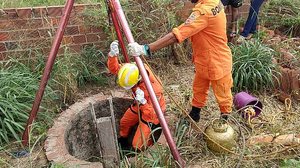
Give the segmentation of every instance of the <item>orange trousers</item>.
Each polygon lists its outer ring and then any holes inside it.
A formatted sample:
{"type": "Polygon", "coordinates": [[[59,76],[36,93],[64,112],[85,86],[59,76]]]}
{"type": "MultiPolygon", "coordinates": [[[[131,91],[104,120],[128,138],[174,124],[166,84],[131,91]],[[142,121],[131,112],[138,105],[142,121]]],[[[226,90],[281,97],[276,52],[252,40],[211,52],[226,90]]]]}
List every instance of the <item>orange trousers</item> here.
{"type": "Polygon", "coordinates": [[[202,76],[207,76],[200,73],[199,70],[197,73],[197,64],[195,64],[196,73],[195,76],[193,84],[193,93],[192,106],[196,107],[201,108],[205,106],[207,101],[208,93],[210,85],[211,85],[215,96],[219,106],[221,113],[230,113],[232,110],[232,106],[233,100],[231,90],[233,83],[232,74],[230,73],[226,75],[220,79],[216,80],[210,80],[202,76]]]}
{"type": "MultiPolygon", "coordinates": [[[[132,147],[136,149],[142,150],[149,146],[153,145],[153,142],[150,136],[151,136],[151,129],[147,123],[141,121],[140,123],[139,120],[139,115],[131,110],[129,107],[126,112],[124,114],[120,121],[120,136],[123,137],[127,138],[130,132],[135,125],[138,124],[134,137],[132,141],[132,147]]],[[[131,106],[131,108],[134,108],[134,111],[138,111],[138,109],[134,107],[137,107],[135,106],[131,106]]]]}

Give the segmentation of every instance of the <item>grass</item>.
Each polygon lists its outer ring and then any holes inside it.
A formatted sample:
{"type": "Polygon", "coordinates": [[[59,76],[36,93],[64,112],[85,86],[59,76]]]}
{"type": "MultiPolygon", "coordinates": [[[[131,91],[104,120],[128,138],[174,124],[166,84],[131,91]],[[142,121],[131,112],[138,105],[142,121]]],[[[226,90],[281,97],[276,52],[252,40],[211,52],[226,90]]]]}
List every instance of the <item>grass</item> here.
{"type": "MultiPolygon", "coordinates": [[[[263,110],[259,118],[256,118],[253,122],[253,129],[246,124],[247,123],[234,109],[232,116],[238,121],[239,125],[242,129],[245,140],[252,136],[266,134],[285,134],[294,132],[299,133],[299,115],[287,114],[282,111],[284,109],[284,105],[278,102],[271,93],[261,91],[260,94],[256,95],[264,105],[263,110]]],[[[186,131],[179,137],[183,138],[174,138],[176,142],[180,142],[179,150],[181,157],[185,159],[187,165],[191,165],[195,164],[201,167],[215,167],[219,168],[236,167],[240,159],[238,156],[232,155],[217,155],[211,152],[206,146],[202,133],[190,127],[188,127],[186,131]]],[[[154,61],[150,64],[155,67],[167,66],[169,69],[160,69],[157,73],[172,96],[179,104],[184,109],[188,110],[190,106],[192,88],[191,84],[193,79],[192,77],[194,73],[192,68],[189,68],[193,65],[175,66],[168,62],[157,63],[159,62],[154,61]],[[184,71],[186,75],[180,73],[184,71]]],[[[240,167],[252,168],[255,167],[278,167],[282,164],[283,160],[288,160],[292,158],[299,160],[298,154],[300,150],[299,146],[284,153],[278,153],[275,155],[267,156],[267,154],[273,151],[277,151],[283,148],[283,146],[274,144],[259,144],[252,146],[246,146],[245,151],[245,156],[254,155],[260,155],[260,157],[241,160],[240,167]]],[[[212,120],[219,117],[219,108],[212,93],[210,91],[207,106],[201,111],[201,118],[198,124],[199,127],[204,129],[210,122],[212,120]]],[[[170,128],[180,132],[183,128],[178,126],[174,128],[176,124],[183,117],[179,108],[171,101],[168,105],[167,116],[170,128]]],[[[240,155],[243,147],[242,136],[239,136],[239,145],[235,152],[240,155]]],[[[290,112],[297,112],[300,108],[299,104],[295,103],[290,112]]]]}
{"type": "MultiPolygon", "coordinates": [[[[20,140],[20,134],[24,132],[24,127],[28,117],[28,113],[31,109],[32,103],[34,99],[36,91],[38,87],[40,76],[31,72],[31,70],[23,64],[18,62],[13,61],[5,65],[1,68],[0,73],[0,120],[1,124],[0,133],[0,145],[10,142],[11,139],[20,140]]],[[[56,99],[56,94],[52,88],[46,87],[45,102],[56,99]]],[[[45,111],[45,108],[42,104],[41,109],[45,111]]]]}
{"type": "Polygon", "coordinates": [[[281,163],[280,167],[283,168],[290,168],[291,167],[296,168],[300,168],[300,161],[299,160],[291,159],[286,159],[281,163]]]}
{"type": "Polygon", "coordinates": [[[300,7],[300,1],[288,0],[272,0],[263,7],[263,13],[262,18],[265,22],[268,27],[276,28],[280,30],[284,33],[288,35],[294,36],[298,36],[300,35],[299,30],[300,32],[300,10],[299,5],[300,7]]]}
{"type": "Polygon", "coordinates": [[[247,41],[240,45],[231,47],[233,55],[233,67],[234,91],[240,91],[244,90],[249,91],[261,91],[267,89],[271,90],[274,86],[273,78],[274,80],[276,72],[276,65],[272,63],[273,56],[274,58],[275,53],[272,49],[257,40],[252,41],[247,41]]]}
{"type": "MultiPolygon", "coordinates": [[[[81,54],[70,54],[68,49],[66,49],[64,56],[58,57],[54,65],[43,99],[43,101],[40,107],[35,134],[39,135],[45,133],[53,118],[58,110],[66,105],[71,104],[75,101],[77,92],[87,84],[93,84],[102,86],[106,84],[107,79],[101,75],[99,68],[105,66],[100,61],[104,56],[101,51],[97,50],[92,46],[84,48],[81,54]]],[[[45,61],[41,54],[38,59],[29,61],[21,59],[22,61],[11,59],[1,62],[2,64],[0,71],[0,146],[11,142],[14,140],[20,141],[20,136],[23,132],[36,93],[38,89],[42,73],[45,66],[45,61]]]]}
{"type": "MultiPolygon", "coordinates": [[[[45,6],[51,6],[60,5],[64,5],[66,2],[66,0],[2,0],[0,3],[0,9],[7,8],[27,7],[45,6]]],[[[98,0],[77,0],[74,2],[78,4],[87,3],[96,3],[100,1],[98,0]]]]}
{"type": "Polygon", "coordinates": [[[100,61],[101,57],[105,56],[99,51],[92,47],[93,48],[84,48],[82,55],[76,54],[69,54],[67,47],[64,56],[57,59],[54,65],[53,72],[53,76],[56,89],[60,90],[63,95],[63,102],[68,104],[72,104],[76,98],[76,94],[80,88],[85,86],[85,84],[92,83],[101,85],[105,85],[107,81],[106,78],[101,75],[99,70],[101,62],[100,61]]]}
{"type": "MultiPolygon", "coordinates": [[[[76,54],[70,54],[66,49],[65,57],[57,59],[49,86],[54,86],[61,95],[61,102],[69,104],[76,100],[76,95],[80,89],[88,83],[95,83],[105,81],[102,77],[97,68],[104,63],[104,55],[96,49],[92,47],[86,48],[82,55],[76,54]]],[[[171,28],[177,25],[178,21],[174,12],[176,5],[167,0],[161,1],[157,0],[153,1],[132,1],[124,1],[124,10],[134,33],[134,36],[139,43],[147,43],[170,31],[171,28]],[[159,29],[157,25],[162,25],[159,29]]],[[[187,164],[199,164],[203,167],[235,167],[240,158],[234,156],[228,155],[217,156],[208,150],[204,141],[201,133],[197,132],[189,127],[184,127],[178,120],[183,117],[178,107],[172,103],[168,103],[168,110],[170,114],[175,116],[170,122],[170,128],[176,130],[175,136],[175,140],[181,155],[187,162],[187,164]]],[[[269,75],[273,66],[269,64],[272,57],[272,52],[270,49],[258,42],[244,44],[244,46],[233,48],[235,57],[240,63],[235,65],[236,67],[245,66],[245,69],[236,72],[242,74],[243,83],[236,87],[241,90],[245,89],[250,90],[254,88],[259,88],[263,90],[272,86],[268,76],[260,78],[258,76],[264,74],[269,75]],[[252,62],[251,66],[245,65],[248,61],[252,62]],[[256,83],[250,83],[256,80],[262,80],[256,83]],[[257,66],[261,63],[266,66],[257,66]]],[[[246,137],[263,134],[264,133],[281,134],[299,131],[299,119],[291,114],[282,113],[284,106],[273,99],[273,95],[268,94],[264,95],[262,91],[259,96],[264,105],[264,110],[253,129],[248,131],[246,137]]],[[[160,71],[157,72],[167,88],[184,109],[189,109],[192,93],[191,85],[194,72],[191,64],[184,67],[180,66],[173,66],[172,61],[164,62],[160,60],[154,59],[149,62],[160,71]]],[[[265,167],[294,166],[298,164],[298,158],[293,154],[292,150],[287,153],[269,157],[263,155],[269,152],[283,148],[279,145],[257,145],[253,147],[246,148],[246,154],[263,154],[260,158],[247,160],[242,160],[241,167],[265,167]]],[[[136,163],[145,167],[175,167],[169,149],[165,146],[158,146],[158,147],[140,155],[136,163]]],[[[210,93],[207,107],[203,108],[201,119],[199,125],[203,128],[208,125],[210,120],[219,116],[219,110],[215,101],[211,93],[210,93]]],[[[91,18],[87,24],[96,24],[103,21],[102,26],[110,37],[111,41],[115,39],[114,35],[110,32],[105,11],[103,8],[92,11],[86,11],[88,16],[100,15],[98,19],[91,18]]],[[[46,131],[46,127],[39,127],[37,133],[32,133],[32,142],[36,148],[37,142],[41,143],[46,131]]],[[[33,71],[40,73],[43,71],[45,60],[41,57],[34,66],[30,66],[33,71]]],[[[167,48],[156,53],[156,56],[172,57],[172,48],[167,48]]],[[[44,125],[47,121],[51,121],[51,117],[45,113],[41,113],[46,118],[37,120],[37,124],[44,125]]],[[[240,117],[238,113],[233,113],[234,117],[238,118],[240,123],[246,123],[240,117]]],[[[295,112],[299,111],[299,105],[295,105],[291,110],[295,112]]],[[[63,167],[63,166],[49,163],[50,167],[63,167]]],[[[11,2],[16,4],[16,1],[4,1],[2,4],[11,2]]],[[[63,1],[50,1],[53,3],[63,3],[63,1]]],[[[236,81],[240,82],[242,78],[236,77],[236,81]]],[[[24,3],[23,1],[18,1],[21,7],[24,3]]],[[[54,107],[60,109],[61,104],[54,107]]],[[[299,149],[293,149],[294,151],[299,152],[299,149]]]]}

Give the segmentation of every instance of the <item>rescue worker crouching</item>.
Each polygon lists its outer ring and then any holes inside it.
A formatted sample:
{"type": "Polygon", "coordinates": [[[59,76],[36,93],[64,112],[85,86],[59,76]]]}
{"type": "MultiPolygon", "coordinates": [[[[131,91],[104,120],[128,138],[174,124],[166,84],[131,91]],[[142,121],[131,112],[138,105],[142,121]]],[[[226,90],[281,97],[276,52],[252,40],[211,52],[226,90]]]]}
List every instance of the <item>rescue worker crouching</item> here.
{"type": "MultiPolygon", "coordinates": [[[[130,89],[132,90],[132,95],[134,98],[134,102],[126,111],[122,117],[120,121],[120,138],[117,139],[122,149],[128,149],[132,148],[136,150],[143,150],[152,145],[157,140],[163,130],[156,128],[161,127],[153,106],[151,102],[150,97],[145,84],[139,73],[139,70],[135,63],[131,63],[119,64],[118,60],[119,50],[118,41],[113,41],[110,46],[110,51],[108,55],[108,61],[107,63],[110,73],[117,75],[117,81],[118,85],[127,90],[130,89]],[[132,141],[129,138],[129,134],[131,134],[131,131],[135,131],[132,141]],[[155,129],[154,136],[150,134],[155,129]],[[132,129],[137,126],[136,130],[132,129]]],[[[145,67],[147,72],[154,91],[157,98],[160,106],[163,112],[165,112],[166,108],[165,100],[163,96],[163,89],[159,81],[155,77],[154,75],[146,65],[145,67]]]]}

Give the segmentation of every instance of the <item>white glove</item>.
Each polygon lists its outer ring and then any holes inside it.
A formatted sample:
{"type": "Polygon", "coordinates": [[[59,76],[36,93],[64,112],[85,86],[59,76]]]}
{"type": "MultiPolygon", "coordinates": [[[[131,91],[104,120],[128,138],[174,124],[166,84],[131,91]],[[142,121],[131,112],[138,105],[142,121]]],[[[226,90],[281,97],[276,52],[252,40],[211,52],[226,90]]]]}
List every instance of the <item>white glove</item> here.
{"type": "Polygon", "coordinates": [[[128,46],[128,51],[130,55],[135,56],[139,56],[141,55],[148,56],[148,53],[146,49],[146,45],[141,45],[135,42],[133,43],[129,43],[128,46]]]}
{"type": "Polygon", "coordinates": [[[110,52],[108,54],[109,57],[113,57],[119,55],[119,45],[117,40],[113,41],[110,45],[110,52]]]}
{"type": "Polygon", "coordinates": [[[138,103],[143,104],[143,105],[147,103],[147,101],[144,97],[144,92],[139,88],[138,87],[136,91],[135,94],[136,92],[135,99],[138,103]]]}

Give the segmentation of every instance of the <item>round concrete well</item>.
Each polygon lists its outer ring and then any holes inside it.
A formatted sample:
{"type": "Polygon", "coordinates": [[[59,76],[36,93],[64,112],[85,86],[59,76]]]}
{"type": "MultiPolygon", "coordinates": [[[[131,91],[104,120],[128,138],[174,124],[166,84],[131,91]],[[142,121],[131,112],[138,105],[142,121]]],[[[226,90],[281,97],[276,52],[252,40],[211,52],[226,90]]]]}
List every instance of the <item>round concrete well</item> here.
{"type": "MultiPolygon", "coordinates": [[[[53,161],[55,163],[61,164],[68,167],[103,167],[100,161],[100,152],[99,146],[96,135],[96,130],[92,118],[91,111],[91,104],[93,105],[95,112],[97,118],[110,116],[110,109],[109,100],[110,96],[107,96],[102,94],[98,94],[87,98],[74,104],[69,108],[63,112],[61,114],[55,121],[53,126],[48,132],[48,136],[46,140],[45,145],[46,155],[49,161],[53,161]]],[[[132,98],[122,97],[117,97],[113,96],[112,99],[114,110],[115,115],[117,132],[119,127],[119,121],[125,111],[129,106],[132,102],[132,98]]]]}

